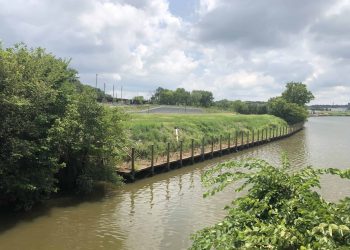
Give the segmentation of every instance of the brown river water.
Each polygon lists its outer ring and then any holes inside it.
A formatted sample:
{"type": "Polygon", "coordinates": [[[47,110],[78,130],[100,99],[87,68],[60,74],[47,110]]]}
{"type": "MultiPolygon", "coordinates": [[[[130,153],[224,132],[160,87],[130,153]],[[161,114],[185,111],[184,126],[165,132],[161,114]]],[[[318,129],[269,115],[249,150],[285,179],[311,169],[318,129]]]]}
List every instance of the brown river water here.
{"type": "MultiPolygon", "coordinates": [[[[0,250],[15,249],[39,250],[76,249],[186,249],[191,245],[190,234],[203,227],[211,225],[221,220],[225,215],[224,206],[237,196],[231,187],[213,197],[203,199],[202,195],[205,190],[201,185],[200,176],[207,169],[221,161],[251,157],[264,159],[274,164],[279,164],[281,153],[286,152],[294,168],[300,168],[307,165],[312,165],[316,167],[330,167],[345,168],[350,167],[350,117],[318,117],[310,118],[305,125],[305,129],[289,138],[267,144],[237,153],[172,171],[125,185],[119,189],[96,195],[88,199],[79,199],[72,197],[67,197],[54,199],[26,214],[0,214],[0,250]]],[[[322,180],[322,188],[321,193],[330,201],[335,201],[345,196],[350,196],[350,181],[344,180],[330,176],[325,176],[322,180]]]]}

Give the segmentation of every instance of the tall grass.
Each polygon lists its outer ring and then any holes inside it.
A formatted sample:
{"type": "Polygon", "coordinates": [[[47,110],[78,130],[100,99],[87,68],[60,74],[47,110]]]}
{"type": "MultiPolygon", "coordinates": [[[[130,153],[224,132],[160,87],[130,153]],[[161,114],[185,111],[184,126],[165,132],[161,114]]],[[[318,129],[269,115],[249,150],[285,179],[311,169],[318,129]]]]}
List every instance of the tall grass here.
{"type": "Polygon", "coordinates": [[[211,114],[132,114],[128,125],[130,130],[130,134],[131,138],[130,147],[135,147],[137,151],[137,157],[145,159],[149,159],[150,155],[151,145],[154,145],[154,149],[155,155],[164,155],[167,149],[167,143],[170,142],[170,152],[178,151],[179,147],[179,142],[183,140],[183,151],[191,149],[191,139],[194,139],[195,147],[201,145],[203,137],[206,144],[210,144],[213,137],[215,142],[217,142],[220,134],[225,141],[230,133],[231,137],[237,132],[247,132],[252,133],[253,130],[259,130],[269,128],[275,128],[287,125],[282,119],[269,115],[237,115],[225,113],[213,113],[211,114]],[[176,140],[175,127],[179,129],[179,141],[176,140]]]}

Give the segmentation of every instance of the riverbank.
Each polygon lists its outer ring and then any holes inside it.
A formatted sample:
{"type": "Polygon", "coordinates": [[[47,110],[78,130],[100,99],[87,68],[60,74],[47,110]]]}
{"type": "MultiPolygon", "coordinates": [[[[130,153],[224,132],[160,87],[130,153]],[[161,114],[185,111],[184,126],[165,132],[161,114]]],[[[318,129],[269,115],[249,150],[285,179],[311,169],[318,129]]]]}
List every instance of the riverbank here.
{"type": "Polygon", "coordinates": [[[218,144],[215,144],[214,138],[212,138],[209,148],[205,145],[203,138],[201,146],[195,146],[193,138],[191,141],[191,146],[190,150],[183,150],[183,141],[180,141],[180,146],[177,152],[175,152],[171,157],[169,143],[167,149],[166,156],[157,157],[154,153],[154,145],[152,145],[152,149],[150,155],[151,161],[144,160],[138,161],[135,156],[135,148],[132,148],[131,159],[127,167],[121,168],[117,172],[128,181],[135,181],[136,178],[141,179],[157,173],[160,173],[174,169],[180,168],[186,165],[191,165],[201,161],[208,160],[228,154],[246,149],[281,139],[288,137],[302,130],[304,125],[303,123],[293,125],[260,130],[244,133],[243,131],[237,132],[232,139],[229,135],[227,141],[223,141],[221,134],[219,137],[218,144]]]}
{"type": "Polygon", "coordinates": [[[350,116],[350,111],[318,111],[320,112],[313,113],[308,116],[312,117],[316,117],[333,116],[350,116]]]}
{"type": "MultiPolygon", "coordinates": [[[[191,154],[198,155],[203,151],[208,152],[212,150],[215,151],[228,146],[235,144],[234,139],[240,145],[248,141],[252,141],[255,132],[255,140],[260,136],[262,140],[262,133],[280,133],[287,125],[285,121],[272,115],[240,115],[224,113],[219,113],[215,114],[132,114],[128,125],[131,140],[130,140],[127,154],[124,158],[124,163],[117,168],[121,171],[130,172],[131,168],[131,160],[134,159],[135,169],[139,171],[150,166],[151,160],[156,165],[167,161],[175,161],[182,157],[189,157],[191,154]],[[239,140],[234,138],[239,136],[239,140]],[[132,154],[132,147],[134,150],[132,154]]],[[[265,137],[273,135],[265,134],[265,137]]]]}
{"type": "Polygon", "coordinates": [[[178,140],[183,140],[189,138],[202,140],[203,136],[210,137],[216,137],[221,134],[232,134],[238,131],[250,131],[254,130],[279,127],[287,125],[285,121],[277,117],[270,115],[240,115],[229,113],[215,113],[211,114],[132,114],[131,119],[128,125],[132,141],[145,145],[149,145],[160,142],[165,143],[171,141],[176,141],[175,127],[178,129],[178,140]]]}

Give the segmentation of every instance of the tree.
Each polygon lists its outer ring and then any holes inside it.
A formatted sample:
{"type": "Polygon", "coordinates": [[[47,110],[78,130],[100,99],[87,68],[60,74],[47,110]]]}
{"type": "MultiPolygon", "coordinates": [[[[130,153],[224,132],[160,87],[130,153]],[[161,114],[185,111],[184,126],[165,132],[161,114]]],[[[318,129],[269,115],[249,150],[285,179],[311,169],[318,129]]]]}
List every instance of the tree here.
{"type": "Polygon", "coordinates": [[[117,108],[109,108],[98,104],[95,100],[95,91],[86,91],[78,95],[72,93],[71,100],[66,109],[64,115],[56,120],[48,132],[48,139],[51,148],[56,154],[57,159],[61,162],[65,164],[64,168],[59,170],[58,175],[59,185],[60,189],[69,190],[75,189],[79,193],[87,193],[91,191],[95,182],[106,180],[112,182],[117,183],[119,180],[114,171],[114,167],[122,152],[121,148],[125,144],[126,140],[122,123],[124,116],[117,108]]]}
{"type": "Polygon", "coordinates": [[[233,201],[231,206],[227,207],[228,214],[222,222],[199,231],[192,236],[193,242],[192,249],[284,249],[288,250],[305,249],[349,249],[350,245],[350,199],[346,198],[338,203],[328,203],[314,190],[320,187],[320,176],[324,174],[331,174],[350,179],[350,170],[328,169],[317,169],[309,167],[296,171],[291,171],[289,161],[284,156],[282,167],[275,167],[262,160],[230,161],[219,165],[205,172],[201,180],[209,189],[204,196],[213,195],[222,190],[230,184],[237,183],[236,193],[247,189],[247,194],[233,201]]]}
{"type": "Polygon", "coordinates": [[[133,103],[136,104],[142,104],[146,101],[145,100],[143,96],[135,96],[133,99],[133,103]]]}
{"type": "Polygon", "coordinates": [[[174,93],[174,97],[175,101],[176,104],[185,105],[189,103],[190,99],[190,93],[188,92],[183,88],[177,88],[174,93]]]}
{"type": "Polygon", "coordinates": [[[214,100],[213,95],[211,92],[202,90],[193,90],[191,93],[191,97],[193,100],[194,105],[196,105],[204,107],[208,107],[212,105],[214,100]]]}
{"type": "Polygon", "coordinates": [[[191,104],[195,106],[210,107],[213,103],[213,94],[208,91],[198,90],[194,90],[190,93],[183,88],[178,88],[174,91],[168,89],[164,89],[159,87],[151,98],[151,101],[154,103],[169,105],[189,105],[191,104]]]}
{"type": "Polygon", "coordinates": [[[283,92],[281,97],[271,98],[268,102],[268,113],[282,118],[291,124],[306,121],[308,114],[305,104],[311,101],[314,97],[312,93],[308,91],[305,84],[299,83],[291,82],[286,84],[286,90],[283,92]]]}
{"type": "Polygon", "coordinates": [[[286,84],[286,90],[282,93],[282,97],[288,102],[297,104],[301,106],[303,106],[313,100],[314,98],[313,94],[309,91],[307,89],[306,85],[300,82],[290,82],[286,84]]]}
{"type": "MultiPolygon", "coordinates": [[[[96,91],[89,88],[81,87],[76,76],[76,71],[69,68],[69,61],[58,59],[41,48],[35,49],[29,49],[22,43],[11,48],[5,49],[0,48],[0,192],[0,203],[12,204],[19,209],[28,209],[36,202],[49,197],[51,193],[57,192],[59,186],[64,186],[66,180],[72,189],[79,186],[79,177],[95,171],[94,179],[99,179],[104,173],[108,172],[112,162],[117,160],[116,153],[124,139],[123,128],[119,124],[123,116],[118,113],[108,114],[111,112],[96,102],[96,91]],[[111,143],[109,138],[113,138],[115,142],[111,143]],[[67,176],[64,171],[70,172],[67,176]],[[97,172],[101,175],[97,178],[97,172]]],[[[116,180],[114,174],[105,178],[116,180]]]]}
{"type": "Polygon", "coordinates": [[[297,104],[287,102],[284,98],[280,97],[274,97],[276,98],[271,98],[268,102],[268,113],[274,115],[283,119],[290,124],[294,124],[296,123],[303,122],[307,119],[308,115],[306,108],[297,104]]]}
{"type": "Polygon", "coordinates": [[[162,87],[158,87],[155,92],[152,96],[151,99],[152,103],[156,103],[160,104],[160,96],[162,91],[163,93],[164,89],[162,87]]]}

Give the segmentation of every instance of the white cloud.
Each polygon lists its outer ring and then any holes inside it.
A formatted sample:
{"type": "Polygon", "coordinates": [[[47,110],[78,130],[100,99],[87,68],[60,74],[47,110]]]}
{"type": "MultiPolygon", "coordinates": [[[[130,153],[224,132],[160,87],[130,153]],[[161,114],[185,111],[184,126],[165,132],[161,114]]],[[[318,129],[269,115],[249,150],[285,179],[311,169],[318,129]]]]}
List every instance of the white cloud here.
{"type": "Polygon", "coordinates": [[[258,1],[252,0],[243,1],[233,0],[198,0],[197,9],[193,9],[194,18],[190,20],[171,14],[167,0],[64,0],[56,1],[34,0],[16,0],[10,1],[0,0],[0,38],[6,46],[22,41],[33,47],[41,46],[61,57],[72,58],[72,66],[78,70],[82,81],[95,86],[95,74],[99,73],[99,84],[107,83],[107,91],[111,91],[113,85],[123,85],[126,97],[131,97],[140,93],[150,93],[159,86],[170,88],[203,89],[212,91],[217,100],[221,98],[251,100],[265,100],[280,93],[288,81],[305,81],[317,97],[314,103],[329,102],[336,96],[336,100],[344,102],[349,98],[349,85],[350,38],[349,34],[350,10],[350,0],[300,2],[292,0],[281,1],[277,0],[258,1]]]}

